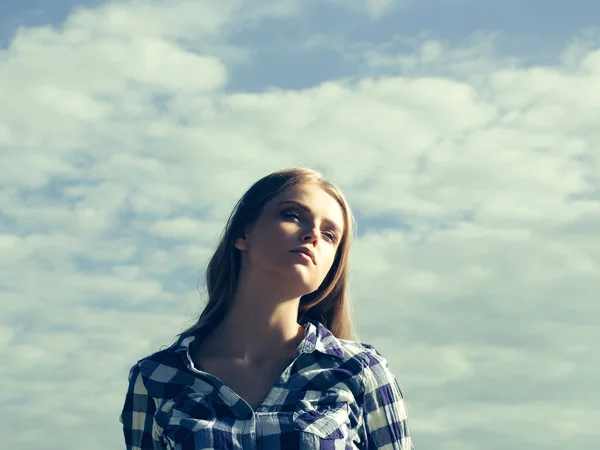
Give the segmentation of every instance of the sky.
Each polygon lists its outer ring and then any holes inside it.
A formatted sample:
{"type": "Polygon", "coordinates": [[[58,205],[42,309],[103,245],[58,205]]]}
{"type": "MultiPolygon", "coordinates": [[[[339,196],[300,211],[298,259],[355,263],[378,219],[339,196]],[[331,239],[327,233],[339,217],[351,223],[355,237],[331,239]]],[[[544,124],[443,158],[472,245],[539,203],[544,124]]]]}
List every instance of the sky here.
{"type": "Polygon", "coordinates": [[[125,396],[129,368],[142,357],[168,345],[201,312],[203,272],[234,203],[253,182],[278,168],[298,166],[314,168],[342,188],[359,222],[350,262],[352,303],[361,342],[372,344],[387,358],[405,396],[416,450],[593,449],[600,441],[600,347],[600,23],[600,3],[591,0],[508,2],[465,0],[289,0],[119,1],[0,1],[0,360],[0,428],[5,448],[51,450],[124,448],[119,417],[125,396]]]}

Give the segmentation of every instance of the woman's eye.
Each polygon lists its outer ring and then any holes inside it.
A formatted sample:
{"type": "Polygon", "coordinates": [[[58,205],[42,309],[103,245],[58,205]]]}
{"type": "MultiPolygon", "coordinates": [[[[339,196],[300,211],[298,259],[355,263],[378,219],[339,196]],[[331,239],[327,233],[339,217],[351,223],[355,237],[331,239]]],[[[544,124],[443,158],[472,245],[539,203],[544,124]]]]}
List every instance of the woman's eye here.
{"type": "Polygon", "coordinates": [[[336,241],[336,237],[335,234],[331,233],[325,233],[326,236],[328,236],[331,242],[335,242],[336,241]]]}
{"type": "MultiPolygon", "coordinates": [[[[284,211],[280,214],[285,217],[292,217],[301,220],[301,218],[299,214],[295,211],[291,210],[292,211],[284,211]]],[[[335,234],[331,232],[324,233],[324,235],[327,236],[332,243],[335,243],[337,239],[335,234]]]]}
{"type": "Polygon", "coordinates": [[[299,215],[296,212],[292,211],[284,211],[282,214],[283,216],[288,217],[293,217],[299,219],[300,219],[299,215]]]}

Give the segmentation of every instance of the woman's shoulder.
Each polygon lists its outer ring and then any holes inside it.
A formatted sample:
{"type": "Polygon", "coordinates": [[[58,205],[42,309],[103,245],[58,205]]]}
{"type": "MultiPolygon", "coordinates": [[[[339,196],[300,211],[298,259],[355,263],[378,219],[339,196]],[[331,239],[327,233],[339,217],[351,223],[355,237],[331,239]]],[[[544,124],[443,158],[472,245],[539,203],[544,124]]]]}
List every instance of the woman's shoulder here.
{"type": "Polygon", "coordinates": [[[364,368],[370,367],[381,364],[388,365],[389,363],[387,358],[377,350],[375,346],[371,344],[357,340],[338,339],[340,346],[343,350],[345,358],[354,358],[360,361],[364,368]]]}
{"type": "Polygon", "coordinates": [[[183,365],[183,360],[180,353],[182,349],[182,338],[178,338],[175,342],[168,346],[164,346],[164,345],[157,350],[142,357],[135,362],[130,370],[138,369],[143,375],[149,376],[158,369],[163,369],[166,367],[174,369],[181,369],[183,365]]]}

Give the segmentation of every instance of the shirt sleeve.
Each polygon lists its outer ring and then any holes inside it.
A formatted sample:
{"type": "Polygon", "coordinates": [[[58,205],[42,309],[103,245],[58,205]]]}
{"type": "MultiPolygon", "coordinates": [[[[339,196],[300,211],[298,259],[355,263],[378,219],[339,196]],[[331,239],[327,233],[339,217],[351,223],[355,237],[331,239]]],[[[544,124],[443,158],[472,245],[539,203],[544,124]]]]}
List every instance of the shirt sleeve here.
{"type": "Polygon", "coordinates": [[[147,389],[143,381],[138,364],[131,368],[129,375],[129,385],[121,415],[120,416],[120,421],[123,425],[123,429],[126,447],[127,450],[152,450],[159,448],[153,439],[152,434],[153,419],[155,411],[155,405],[151,396],[149,396],[147,389]]]}
{"type": "Polygon", "coordinates": [[[365,389],[363,400],[363,418],[365,426],[367,449],[390,450],[414,450],[407,423],[407,410],[402,392],[395,377],[389,369],[389,363],[383,356],[373,349],[369,349],[369,365],[363,372],[363,380],[365,389]]]}

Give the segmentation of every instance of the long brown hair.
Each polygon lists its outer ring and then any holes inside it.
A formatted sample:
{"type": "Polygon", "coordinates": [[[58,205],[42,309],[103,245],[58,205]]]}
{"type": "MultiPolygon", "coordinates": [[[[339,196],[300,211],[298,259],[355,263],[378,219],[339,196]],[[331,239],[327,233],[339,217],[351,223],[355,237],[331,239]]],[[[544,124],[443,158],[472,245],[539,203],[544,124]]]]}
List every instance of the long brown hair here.
{"type": "Polygon", "coordinates": [[[221,322],[230,307],[236,289],[240,268],[240,252],[233,244],[237,238],[243,235],[245,228],[252,225],[259,217],[265,204],[274,197],[287,189],[300,186],[306,183],[315,183],[335,199],[340,206],[344,217],[344,231],[332,267],[319,288],[311,293],[301,297],[298,314],[299,321],[305,318],[318,320],[339,339],[358,340],[352,317],[348,288],[348,265],[350,245],[355,233],[355,220],[348,204],[340,189],[334,184],[324,179],[321,173],[307,168],[296,167],[278,170],[256,181],[237,202],[228,220],[216,250],[211,258],[206,271],[206,286],[208,297],[208,303],[194,325],[180,334],[193,334],[197,329],[203,328],[203,334],[207,334],[221,322]]]}

